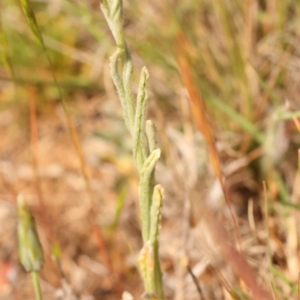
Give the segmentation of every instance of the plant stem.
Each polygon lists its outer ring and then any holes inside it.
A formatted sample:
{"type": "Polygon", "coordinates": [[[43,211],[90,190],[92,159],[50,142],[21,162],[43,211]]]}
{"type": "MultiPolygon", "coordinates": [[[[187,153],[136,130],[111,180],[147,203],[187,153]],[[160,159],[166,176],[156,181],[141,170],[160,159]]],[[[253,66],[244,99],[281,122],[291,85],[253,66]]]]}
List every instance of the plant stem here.
{"type": "Polygon", "coordinates": [[[32,280],[34,288],[36,300],[41,300],[43,299],[41,290],[39,276],[39,272],[37,271],[32,271],[31,274],[32,276],[32,280]]]}

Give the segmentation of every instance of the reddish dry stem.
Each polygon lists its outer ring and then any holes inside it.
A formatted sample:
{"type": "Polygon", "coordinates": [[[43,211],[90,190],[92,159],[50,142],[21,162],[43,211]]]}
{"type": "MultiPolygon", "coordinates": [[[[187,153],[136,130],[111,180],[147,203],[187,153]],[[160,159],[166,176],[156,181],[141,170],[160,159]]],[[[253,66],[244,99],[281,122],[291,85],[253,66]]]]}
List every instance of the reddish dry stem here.
{"type": "Polygon", "coordinates": [[[244,256],[235,249],[233,245],[229,242],[229,238],[223,227],[218,221],[217,219],[210,214],[207,214],[205,219],[208,223],[216,241],[218,241],[218,245],[220,245],[222,253],[226,259],[226,260],[231,266],[235,274],[240,278],[241,278],[246,285],[250,290],[252,294],[253,299],[266,300],[272,300],[272,296],[267,292],[260,287],[256,279],[256,277],[253,271],[249,266],[244,256]]]}
{"type": "Polygon", "coordinates": [[[220,162],[219,157],[211,127],[207,118],[206,113],[205,103],[203,98],[193,79],[192,73],[190,67],[187,57],[189,53],[189,44],[186,38],[182,32],[177,37],[179,48],[177,55],[178,62],[182,77],[183,83],[188,92],[191,102],[192,106],[192,110],[196,124],[199,130],[204,136],[207,142],[209,155],[215,174],[219,181],[233,222],[236,235],[238,243],[240,249],[240,237],[237,222],[234,213],[232,209],[231,203],[225,183],[223,179],[223,175],[220,162]]]}
{"type": "Polygon", "coordinates": [[[29,98],[30,121],[31,139],[32,159],[35,181],[35,187],[37,192],[40,209],[41,219],[43,224],[46,231],[47,236],[50,241],[53,241],[53,231],[50,225],[49,217],[47,213],[46,214],[46,209],[44,200],[42,192],[41,182],[39,174],[39,169],[38,138],[38,134],[37,115],[35,97],[35,91],[33,87],[30,87],[28,96],[29,98]]]}
{"type": "MultiPolygon", "coordinates": [[[[68,124],[71,135],[78,157],[80,161],[80,168],[86,185],[86,189],[90,198],[92,207],[91,215],[92,221],[92,226],[97,242],[100,251],[103,258],[104,263],[113,281],[115,281],[114,277],[112,265],[106,247],[104,237],[102,231],[100,227],[96,221],[96,210],[92,192],[83,153],[81,148],[80,143],[73,120],[68,110],[67,115],[68,124]]],[[[50,226],[49,218],[47,214],[42,193],[41,183],[40,178],[38,172],[39,161],[38,156],[38,134],[37,119],[35,97],[34,90],[31,88],[29,96],[30,119],[31,131],[31,140],[33,159],[33,165],[35,176],[35,183],[41,210],[41,217],[47,231],[47,235],[50,240],[53,240],[53,232],[50,226]]]]}

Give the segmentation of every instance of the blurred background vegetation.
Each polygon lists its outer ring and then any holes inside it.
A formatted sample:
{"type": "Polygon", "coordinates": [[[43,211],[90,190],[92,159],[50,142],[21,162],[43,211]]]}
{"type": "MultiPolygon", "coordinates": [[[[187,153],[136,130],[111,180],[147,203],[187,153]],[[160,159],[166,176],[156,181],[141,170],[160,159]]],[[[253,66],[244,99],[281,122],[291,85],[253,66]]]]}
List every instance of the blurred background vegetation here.
{"type": "MultiPolygon", "coordinates": [[[[207,227],[202,227],[201,216],[208,205],[217,215],[234,243],[234,235],[227,207],[209,161],[205,139],[194,124],[192,111],[178,62],[178,54],[183,48],[196,86],[205,104],[208,121],[213,131],[229,194],[238,221],[243,254],[253,268],[258,282],[277,299],[297,299],[298,264],[297,215],[300,208],[300,183],[297,173],[300,123],[296,120],[300,115],[300,2],[295,0],[229,0],[143,1],[129,0],[124,2],[124,26],[135,67],[135,91],[138,84],[139,70],[146,64],[150,74],[148,113],[158,128],[159,143],[163,153],[156,175],[166,190],[161,239],[161,255],[167,299],[254,299],[232,267],[230,260],[221,254],[207,227]],[[267,187],[264,197],[263,180],[267,187]]],[[[137,210],[137,176],[131,157],[131,141],[123,122],[119,102],[109,74],[109,57],[114,50],[114,42],[99,7],[99,1],[57,0],[31,1],[33,9],[53,64],[52,70],[47,57],[28,27],[19,0],[2,0],[0,4],[1,15],[0,32],[0,244],[0,299],[34,299],[28,277],[18,263],[15,230],[17,222],[15,200],[18,193],[23,192],[36,218],[46,256],[46,264],[42,273],[42,285],[45,299],[120,299],[120,291],[127,290],[139,299],[143,289],[136,266],[136,258],[141,245],[140,228],[137,210]],[[89,201],[80,166],[80,159],[73,144],[67,119],[63,111],[57,87],[53,80],[53,70],[72,115],[85,161],[85,167],[95,202],[89,201]],[[109,261],[105,260],[91,229],[91,210],[101,228],[109,261]],[[54,243],[59,251],[60,268],[50,257],[54,243]]]]}

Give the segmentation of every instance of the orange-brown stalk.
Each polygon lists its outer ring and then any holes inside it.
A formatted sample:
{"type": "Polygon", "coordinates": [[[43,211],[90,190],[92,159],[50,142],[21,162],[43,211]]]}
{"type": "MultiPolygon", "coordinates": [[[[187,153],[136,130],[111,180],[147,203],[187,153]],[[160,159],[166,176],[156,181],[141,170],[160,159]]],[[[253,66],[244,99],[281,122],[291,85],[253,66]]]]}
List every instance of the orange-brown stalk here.
{"type": "Polygon", "coordinates": [[[43,196],[41,182],[39,174],[39,162],[38,139],[38,127],[37,122],[36,99],[36,95],[34,87],[30,86],[28,89],[29,108],[30,116],[30,131],[31,141],[32,161],[34,176],[35,188],[37,193],[39,204],[41,220],[44,226],[48,240],[52,243],[53,241],[53,231],[50,225],[49,216],[47,213],[43,196]]]}
{"type": "Polygon", "coordinates": [[[231,202],[228,193],[223,177],[220,161],[213,134],[212,129],[207,118],[206,113],[205,103],[202,95],[195,83],[193,77],[189,62],[187,58],[190,52],[190,45],[184,33],[180,32],[177,36],[177,42],[178,48],[177,55],[177,59],[183,82],[184,85],[188,92],[190,101],[191,101],[192,111],[198,129],[203,135],[207,143],[209,156],[216,176],[219,181],[227,204],[231,215],[235,230],[238,243],[240,244],[240,239],[238,227],[236,219],[233,211],[231,206],[231,202]]]}
{"type": "Polygon", "coordinates": [[[300,133],[300,123],[296,116],[293,116],[293,120],[296,127],[299,133],[300,133]]]}

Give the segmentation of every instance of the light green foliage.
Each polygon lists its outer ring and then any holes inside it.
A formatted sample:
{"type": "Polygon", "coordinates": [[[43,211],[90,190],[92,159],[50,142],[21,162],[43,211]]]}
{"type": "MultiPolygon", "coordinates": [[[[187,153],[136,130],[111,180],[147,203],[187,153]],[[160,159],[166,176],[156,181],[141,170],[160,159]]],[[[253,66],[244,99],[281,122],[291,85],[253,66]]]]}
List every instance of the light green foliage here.
{"type": "Polygon", "coordinates": [[[127,104],[127,113],[130,124],[130,130],[128,130],[132,133],[133,128],[134,124],[134,116],[133,99],[131,87],[131,81],[133,69],[130,53],[129,48],[128,50],[127,46],[125,42],[124,58],[125,57],[123,65],[123,80],[125,96],[125,100],[127,104]]]}
{"type": "Polygon", "coordinates": [[[112,33],[116,42],[117,46],[122,49],[123,48],[125,43],[124,39],[123,30],[123,5],[122,1],[118,0],[104,0],[101,5],[101,8],[104,15],[112,33]]]}
{"type": "Polygon", "coordinates": [[[160,157],[160,153],[161,153],[160,149],[155,149],[151,154],[146,160],[140,173],[139,195],[140,199],[141,210],[142,226],[142,230],[143,238],[144,242],[148,241],[150,236],[150,213],[152,202],[152,192],[151,179],[155,166],[157,162],[160,157]]]}
{"type": "Polygon", "coordinates": [[[23,266],[27,272],[38,271],[41,269],[44,263],[44,257],[42,248],[39,239],[36,228],[35,221],[30,212],[26,204],[22,195],[18,195],[18,235],[19,251],[19,255],[20,261],[23,266]]]}
{"type": "Polygon", "coordinates": [[[150,278],[155,291],[159,295],[163,295],[163,287],[161,283],[162,274],[161,271],[159,261],[158,245],[159,241],[159,234],[161,217],[162,207],[162,203],[164,196],[164,189],[159,184],[154,187],[151,209],[151,214],[150,218],[151,222],[150,227],[150,235],[149,239],[154,249],[154,272],[150,278]]]}
{"type": "Polygon", "coordinates": [[[110,67],[111,75],[119,96],[122,107],[125,124],[131,135],[133,140],[133,158],[140,175],[139,192],[142,227],[142,233],[144,245],[140,253],[139,263],[140,265],[140,272],[144,282],[146,298],[154,296],[162,300],[164,296],[158,251],[158,247],[159,229],[161,216],[163,193],[163,188],[159,185],[155,185],[155,180],[154,176],[156,163],[160,157],[161,153],[160,149],[155,149],[155,136],[156,130],[154,124],[149,120],[145,122],[145,117],[146,105],[148,97],[147,86],[149,74],[145,66],[141,72],[136,104],[134,106],[131,83],[133,68],[130,52],[124,39],[123,26],[123,8],[122,1],[118,0],[106,0],[100,5],[118,47],[110,59],[110,67]],[[122,70],[122,77],[119,70],[121,64],[122,70]]]}
{"type": "Polygon", "coordinates": [[[132,105],[132,101],[130,98],[128,102],[128,100],[125,95],[125,91],[123,82],[118,71],[118,61],[120,56],[123,51],[119,47],[115,52],[110,58],[110,67],[111,75],[117,90],[121,103],[123,111],[124,120],[128,130],[132,135],[133,129],[133,117],[131,117],[131,115],[130,111],[133,111],[132,105]]]}
{"type": "Polygon", "coordinates": [[[146,151],[144,143],[145,132],[144,131],[144,127],[145,119],[144,121],[145,116],[146,102],[148,98],[147,87],[147,82],[149,75],[147,69],[144,67],[142,70],[140,80],[139,88],[137,98],[137,103],[135,116],[134,139],[134,151],[133,149],[134,159],[137,167],[141,172],[146,155],[146,151]]]}
{"type": "Polygon", "coordinates": [[[152,122],[151,120],[147,120],[146,123],[146,129],[145,127],[147,139],[149,152],[148,155],[154,151],[155,147],[155,142],[156,128],[152,122]]]}

